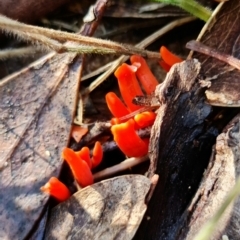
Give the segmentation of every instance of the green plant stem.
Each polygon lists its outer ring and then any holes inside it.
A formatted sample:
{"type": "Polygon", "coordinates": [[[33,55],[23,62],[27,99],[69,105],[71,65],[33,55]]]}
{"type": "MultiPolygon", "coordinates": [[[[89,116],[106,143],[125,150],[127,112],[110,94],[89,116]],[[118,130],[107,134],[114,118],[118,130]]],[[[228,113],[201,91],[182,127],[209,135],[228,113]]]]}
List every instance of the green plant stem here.
{"type": "Polygon", "coordinates": [[[192,0],[154,0],[154,1],[160,2],[177,6],[181,8],[195,16],[201,19],[206,22],[210,17],[212,13],[213,12],[209,9],[203,6],[196,1],[192,0]]]}

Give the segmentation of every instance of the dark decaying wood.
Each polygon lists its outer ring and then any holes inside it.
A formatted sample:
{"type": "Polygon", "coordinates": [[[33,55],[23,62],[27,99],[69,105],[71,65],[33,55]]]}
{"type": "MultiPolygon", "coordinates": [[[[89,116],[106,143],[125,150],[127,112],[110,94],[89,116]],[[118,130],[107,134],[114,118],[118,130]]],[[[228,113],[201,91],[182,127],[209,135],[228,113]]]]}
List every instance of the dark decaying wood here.
{"type": "Polygon", "coordinates": [[[183,212],[194,193],[201,179],[203,170],[207,165],[211,150],[211,146],[216,136],[217,132],[210,130],[206,134],[205,125],[205,120],[211,111],[211,106],[205,103],[204,94],[204,90],[198,85],[198,78],[201,65],[197,60],[189,60],[174,66],[168,74],[163,84],[158,87],[155,92],[161,104],[158,114],[151,133],[150,155],[151,163],[149,174],[153,175],[154,172],[159,174],[159,182],[150,201],[146,215],[146,220],[141,223],[136,239],[176,239],[170,234],[174,234],[174,229],[177,225],[176,223],[183,212]]]}
{"type": "MultiPolygon", "coordinates": [[[[240,115],[238,114],[225,128],[221,134],[217,137],[216,144],[213,149],[212,156],[201,184],[193,200],[185,213],[181,218],[183,227],[178,229],[178,239],[184,239],[191,240],[199,230],[200,230],[204,223],[211,218],[212,214],[216,212],[231,188],[233,187],[237,179],[240,175],[240,131],[239,133],[240,125],[240,115]]],[[[238,197],[234,204],[228,208],[218,224],[214,233],[211,237],[212,240],[221,239],[222,235],[227,235],[229,239],[239,239],[240,235],[240,197],[238,197]]]]}
{"type": "MultiPolygon", "coordinates": [[[[175,66],[168,74],[164,83],[157,88],[155,94],[161,104],[157,117],[152,130],[150,142],[150,155],[151,165],[149,171],[150,176],[154,173],[159,174],[159,181],[149,204],[148,209],[135,237],[135,239],[165,239],[169,240],[174,239],[183,239],[180,234],[185,225],[189,227],[191,223],[182,221],[185,212],[198,188],[200,182],[204,171],[208,164],[212,150],[212,146],[216,139],[216,137],[230,119],[238,110],[231,110],[226,114],[221,115],[221,121],[216,121],[217,117],[211,118],[215,115],[220,115],[221,109],[214,109],[206,102],[205,89],[200,86],[199,80],[203,80],[217,75],[218,77],[212,81],[211,91],[219,92],[226,88],[225,95],[227,97],[230,90],[230,94],[239,94],[240,71],[236,70],[228,71],[229,66],[215,59],[199,54],[194,54],[193,57],[199,59],[200,64],[194,60],[187,61],[175,66]],[[230,89],[231,82],[235,86],[230,89]],[[195,71],[195,76],[191,71],[195,71]]],[[[204,44],[225,53],[239,57],[240,51],[239,32],[240,34],[240,25],[235,23],[239,17],[240,5],[239,0],[233,0],[226,3],[207,32],[202,39],[204,44]]]]}

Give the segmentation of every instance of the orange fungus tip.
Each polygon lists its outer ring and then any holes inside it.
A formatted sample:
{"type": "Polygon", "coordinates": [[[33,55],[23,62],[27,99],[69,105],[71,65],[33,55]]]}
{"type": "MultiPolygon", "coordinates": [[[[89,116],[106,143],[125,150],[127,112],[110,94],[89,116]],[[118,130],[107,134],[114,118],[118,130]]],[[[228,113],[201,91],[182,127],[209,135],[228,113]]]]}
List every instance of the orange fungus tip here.
{"type": "Polygon", "coordinates": [[[141,67],[141,63],[139,62],[132,62],[132,65],[137,67],[137,69],[141,67]]]}
{"type": "Polygon", "coordinates": [[[146,155],[148,151],[148,146],[137,134],[134,127],[135,123],[133,119],[131,119],[127,121],[127,122],[112,126],[111,129],[114,139],[118,146],[124,154],[130,157],[140,157],[146,155]]]}
{"type": "Polygon", "coordinates": [[[76,180],[81,187],[85,187],[89,185],[93,184],[93,176],[91,172],[90,168],[87,162],[80,158],[78,154],[76,154],[73,150],[69,148],[65,148],[62,153],[63,157],[69,165],[73,175],[76,180]]]}
{"type": "Polygon", "coordinates": [[[134,116],[134,119],[138,127],[142,128],[147,127],[153,125],[154,121],[155,121],[156,115],[154,112],[150,111],[145,111],[147,112],[143,112],[138,114],[134,116]]]}
{"type": "Polygon", "coordinates": [[[115,93],[111,92],[108,92],[105,97],[107,104],[108,107],[113,116],[117,118],[124,116],[128,114],[129,114],[129,112],[125,105],[123,103],[117,96],[115,93]]]}
{"type": "Polygon", "coordinates": [[[60,202],[67,200],[70,196],[71,195],[70,192],[66,186],[60,181],[55,177],[51,177],[49,181],[42,187],[40,188],[42,192],[46,193],[50,195],[56,199],[60,202]]]}
{"type": "Polygon", "coordinates": [[[93,151],[93,155],[92,159],[93,167],[97,167],[101,162],[103,157],[103,152],[102,147],[100,143],[100,142],[97,141],[95,144],[93,151]]]}
{"type": "Polygon", "coordinates": [[[76,152],[75,153],[83,160],[87,163],[90,169],[92,168],[92,163],[90,157],[90,151],[88,147],[83,147],[80,151],[76,152]]]}
{"type": "Polygon", "coordinates": [[[183,61],[182,59],[172,53],[164,46],[163,45],[160,49],[160,53],[162,58],[167,65],[171,66],[177,63],[179,63],[183,61]]]}
{"type": "Polygon", "coordinates": [[[162,60],[160,60],[159,63],[162,68],[167,72],[171,69],[171,66],[167,64],[167,63],[162,60]]]}
{"type": "Polygon", "coordinates": [[[138,106],[132,103],[133,98],[137,96],[142,96],[143,94],[141,87],[140,87],[134,72],[131,69],[128,64],[124,63],[115,71],[115,76],[117,77],[118,81],[119,88],[121,93],[121,95],[125,103],[130,111],[135,111],[141,108],[138,106]]]}
{"type": "Polygon", "coordinates": [[[132,71],[133,72],[135,73],[138,69],[140,66],[141,65],[137,64],[135,65],[128,65],[129,67],[132,71]]]}
{"type": "Polygon", "coordinates": [[[133,65],[137,65],[139,66],[136,73],[138,79],[141,83],[143,87],[147,94],[151,94],[155,89],[158,84],[158,82],[154,75],[153,75],[144,58],[138,55],[134,55],[132,56],[131,56],[130,60],[133,65]]]}
{"type": "Polygon", "coordinates": [[[118,118],[112,118],[110,121],[111,125],[114,125],[122,123],[122,121],[118,118]]]}

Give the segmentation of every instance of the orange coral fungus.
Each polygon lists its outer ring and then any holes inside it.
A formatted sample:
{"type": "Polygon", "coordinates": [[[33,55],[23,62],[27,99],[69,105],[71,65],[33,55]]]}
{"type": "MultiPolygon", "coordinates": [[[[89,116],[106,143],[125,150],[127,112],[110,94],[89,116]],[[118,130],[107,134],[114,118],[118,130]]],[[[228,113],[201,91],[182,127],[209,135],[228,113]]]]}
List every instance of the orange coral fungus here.
{"type": "MultiPolygon", "coordinates": [[[[141,96],[144,94],[143,93],[139,85],[132,66],[130,66],[127,64],[123,63],[114,73],[118,80],[118,83],[121,94],[124,101],[130,111],[135,111],[141,108],[140,106],[135,105],[132,103],[132,99],[137,96],[141,96]]],[[[137,70],[136,66],[135,69],[137,70]]]]}
{"type": "Polygon", "coordinates": [[[143,87],[147,94],[151,94],[155,89],[158,84],[158,82],[154,75],[153,75],[144,58],[138,55],[135,55],[131,56],[130,60],[132,64],[138,67],[136,73],[138,79],[141,83],[143,87]]]}
{"type": "Polygon", "coordinates": [[[129,111],[123,103],[117,96],[115,93],[111,92],[108,92],[105,97],[107,104],[107,105],[109,109],[113,115],[113,116],[118,118],[126,115],[129,114],[129,111]]]}
{"type": "Polygon", "coordinates": [[[115,72],[115,76],[117,77],[120,90],[123,98],[128,108],[124,104],[113,92],[109,92],[106,96],[106,101],[109,109],[115,118],[111,119],[111,124],[113,125],[128,121],[127,120],[132,117],[122,118],[135,111],[138,111],[142,107],[137,106],[132,103],[133,98],[142,94],[141,88],[136,78],[135,72],[144,86],[146,93],[152,93],[157,85],[158,83],[156,79],[151,72],[146,63],[144,59],[141,56],[135,55],[131,59],[133,65],[122,64],[115,72]]]}
{"type": "Polygon", "coordinates": [[[123,152],[128,156],[131,157],[140,157],[146,155],[148,151],[148,144],[139,137],[135,131],[135,123],[133,119],[131,119],[127,121],[127,122],[115,125],[111,127],[111,131],[118,146],[121,150],[123,152]]]}
{"type": "Polygon", "coordinates": [[[140,106],[135,106],[132,102],[133,98],[137,96],[143,95],[141,88],[136,78],[135,73],[148,94],[152,93],[155,89],[158,83],[156,79],[151,72],[146,63],[144,59],[139,56],[135,55],[131,57],[132,66],[126,65],[128,64],[123,64],[116,70],[115,75],[117,77],[120,90],[122,97],[128,108],[128,110],[120,99],[113,93],[107,93],[106,99],[108,107],[115,118],[112,118],[111,121],[112,126],[111,130],[114,136],[114,140],[115,140],[118,146],[127,156],[132,157],[139,157],[147,154],[148,150],[148,140],[143,140],[136,134],[135,130],[137,129],[146,127],[152,125],[155,119],[156,114],[150,111],[137,114],[131,119],[134,115],[129,113],[133,113],[141,108],[140,106]]]}
{"type": "Polygon", "coordinates": [[[183,61],[183,60],[169,51],[166,47],[162,46],[160,49],[160,53],[162,58],[167,65],[171,67],[173,65],[177,63],[179,63],[183,61]]]}
{"type": "Polygon", "coordinates": [[[80,158],[78,154],[76,154],[73,150],[69,148],[65,148],[62,154],[64,159],[66,160],[70,167],[74,177],[80,186],[85,187],[89,185],[93,184],[93,176],[91,172],[90,168],[87,162],[80,158]]]}
{"type": "Polygon", "coordinates": [[[70,192],[66,186],[55,177],[51,177],[49,181],[42,187],[40,188],[42,192],[49,194],[59,201],[60,202],[67,200],[70,196],[70,192]]]}

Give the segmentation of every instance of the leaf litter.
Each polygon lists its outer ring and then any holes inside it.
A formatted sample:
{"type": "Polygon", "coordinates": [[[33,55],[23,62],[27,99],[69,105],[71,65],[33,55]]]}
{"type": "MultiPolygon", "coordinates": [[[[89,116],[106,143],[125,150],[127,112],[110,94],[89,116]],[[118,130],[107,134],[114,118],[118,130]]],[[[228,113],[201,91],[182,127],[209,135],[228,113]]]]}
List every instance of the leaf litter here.
{"type": "Polygon", "coordinates": [[[75,105],[78,87],[78,81],[81,71],[81,60],[74,54],[60,54],[50,53],[50,54],[17,73],[10,76],[3,80],[0,85],[0,109],[1,113],[0,120],[0,140],[1,144],[0,149],[1,154],[0,159],[1,172],[0,177],[0,221],[6,223],[0,226],[0,238],[5,239],[24,238],[31,229],[34,221],[36,221],[43,210],[48,197],[42,194],[39,189],[47,180],[50,176],[59,175],[59,173],[62,162],[60,158],[62,149],[68,144],[72,120],[74,116],[75,105]]]}
{"type": "Polygon", "coordinates": [[[124,175],[99,182],[85,188],[74,194],[71,198],[52,209],[50,219],[51,219],[47,227],[45,239],[100,239],[123,239],[125,240],[132,239],[139,225],[146,210],[145,197],[149,190],[151,182],[148,178],[142,175],[124,175]]]}
{"type": "MultiPolygon", "coordinates": [[[[0,107],[3,114],[0,118],[0,127],[1,139],[4,144],[0,148],[1,155],[0,162],[1,172],[0,179],[1,183],[0,210],[3,220],[9,217],[15,221],[5,225],[3,230],[7,230],[7,237],[13,238],[16,236],[24,237],[32,227],[32,223],[37,219],[42,210],[48,198],[39,193],[39,187],[43,185],[50,176],[59,174],[61,163],[59,156],[63,147],[67,145],[72,121],[74,115],[76,91],[78,88],[77,80],[81,70],[81,61],[75,58],[75,54],[67,54],[59,55],[51,54],[22,71],[7,78],[0,84],[1,100],[0,107]],[[7,208],[3,205],[8,201],[7,208]],[[23,218],[23,221],[19,221],[18,217],[23,218]],[[50,80],[55,77],[55,82],[50,80]],[[68,74],[72,75],[69,79],[68,74]]],[[[136,198],[137,204],[143,204],[148,188],[144,193],[139,193],[141,201],[133,194],[136,198]]],[[[118,180],[121,187],[124,187],[124,181],[128,180],[128,177],[121,177],[126,180],[118,180]]],[[[127,186],[129,187],[135,184],[137,177],[132,176],[133,180],[127,186]]],[[[114,179],[105,184],[108,188],[114,185],[114,179]]],[[[143,206],[138,222],[139,224],[145,211],[143,206]]],[[[96,184],[90,187],[94,188],[100,184],[104,185],[104,182],[96,184]]],[[[141,184],[148,179],[142,176],[141,184]]],[[[113,213],[102,214],[107,217],[113,213]]],[[[76,195],[84,191],[77,192],[76,195]]],[[[106,200],[105,205],[108,200],[106,196],[106,200]]],[[[114,207],[118,205],[117,201],[114,207]]]]}

